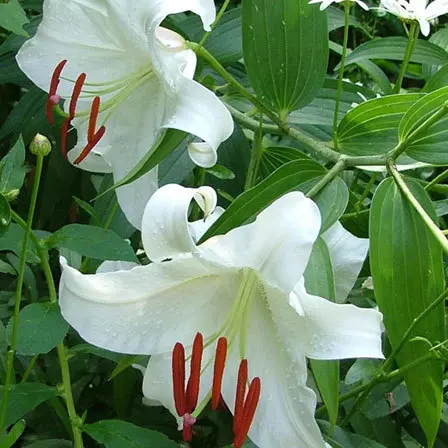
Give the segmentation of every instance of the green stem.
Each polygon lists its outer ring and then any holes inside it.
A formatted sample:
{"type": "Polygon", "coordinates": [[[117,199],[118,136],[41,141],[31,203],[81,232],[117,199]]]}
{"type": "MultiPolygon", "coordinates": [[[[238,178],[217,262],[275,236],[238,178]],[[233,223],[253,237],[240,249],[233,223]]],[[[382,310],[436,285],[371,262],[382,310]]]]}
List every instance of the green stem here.
{"type": "Polygon", "coordinates": [[[199,49],[203,47],[211,34],[211,33],[217,25],[221,19],[228,7],[230,3],[230,0],[225,0],[222,6],[217,15],[215,20],[211,26],[211,31],[206,32],[199,43],[199,49]]]}
{"type": "Polygon", "coordinates": [[[445,104],[427,119],[412,132],[393,149],[387,155],[388,159],[396,160],[417,138],[432,126],[436,123],[448,113],[448,100],[445,104]]]}
{"type": "Polygon", "coordinates": [[[405,74],[407,68],[413,52],[416,44],[419,32],[419,26],[417,22],[412,22],[409,33],[408,41],[403,61],[401,65],[399,74],[395,85],[393,90],[393,94],[397,94],[400,92],[402,84],[405,74]]]}
{"type": "Polygon", "coordinates": [[[263,118],[264,117],[260,116],[259,126],[254,139],[252,151],[245,184],[244,191],[248,190],[255,185],[257,178],[259,170],[261,159],[263,152],[263,118]]]}
{"type": "MultiPolygon", "coordinates": [[[[67,352],[63,343],[57,345],[57,350],[61,372],[63,387],[63,396],[65,400],[73,434],[74,448],[83,448],[83,445],[80,419],[76,413],[72,391],[67,352]]],[[[48,252],[44,249],[35,235],[31,233],[31,238],[34,244],[39,257],[41,261],[41,266],[45,276],[49,292],[49,298],[51,303],[57,303],[57,292],[49,262],[48,252]]],[[[19,215],[12,211],[12,217],[22,227],[26,224],[19,215]]]]}
{"type": "Polygon", "coordinates": [[[374,184],[378,177],[379,174],[380,173],[376,172],[372,174],[372,175],[363,192],[363,193],[359,199],[354,206],[354,210],[359,213],[364,201],[368,196],[374,184]]]}
{"type": "Polygon", "coordinates": [[[342,157],[327,173],[315,186],[311,188],[309,192],[305,195],[309,198],[311,198],[320,192],[324,188],[337,176],[339,172],[342,172],[345,168],[345,161],[342,157]]]}
{"type": "Polygon", "coordinates": [[[32,226],[37,200],[40,181],[42,172],[44,156],[38,154],[37,159],[31,199],[22,247],[17,283],[13,316],[10,350],[8,352],[6,378],[4,386],[4,392],[0,410],[0,434],[2,434],[4,429],[4,425],[8,403],[10,389],[12,382],[14,366],[15,353],[17,345],[19,317],[25,269],[26,265],[26,257],[30,235],[32,232],[32,226]]]}
{"type": "Polygon", "coordinates": [[[23,377],[22,375],[21,383],[25,383],[29,377],[31,373],[34,368],[36,362],[39,356],[40,355],[34,355],[30,361],[25,372],[24,373],[23,377]]]}
{"type": "Polygon", "coordinates": [[[431,190],[432,187],[440,182],[441,182],[447,178],[448,176],[448,169],[444,171],[437,176],[426,185],[424,186],[425,190],[431,190]]]}
{"type": "Polygon", "coordinates": [[[423,220],[425,224],[440,244],[444,252],[448,255],[448,242],[446,237],[426,212],[419,202],[414,196],[408,187],[400,174],[393,163],[394,162],[388,162],[388,168],[398,186],[411,205],[417,212],[423,220]]]}
{"type": "Polygon", "coordinates": [[[338,148],[337,132],[339,111],[343,84],[343,77],[344,73],[347,54],[349,31],[350,10],[352,2],[346,0],[344,3],[344,10],[345,14],[344,23],[344,30],[343,45],[337,87],[336,101],[334,113],[333,126],[333,142],[336,149],[338,148]]]}

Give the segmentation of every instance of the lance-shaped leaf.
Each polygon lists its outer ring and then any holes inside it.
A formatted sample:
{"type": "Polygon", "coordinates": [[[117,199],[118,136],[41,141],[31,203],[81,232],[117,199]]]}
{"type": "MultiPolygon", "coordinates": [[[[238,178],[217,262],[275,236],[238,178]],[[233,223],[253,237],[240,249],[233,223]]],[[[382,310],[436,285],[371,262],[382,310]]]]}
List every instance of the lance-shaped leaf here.
{"type": "Polygon", "coordinates": [[[350,111],[343,119],[338,128],[338,144],[341,151],[350,155],[363,156],[379,154],[383,154],[394,148],[398,143],[398,127],[404,115],[410,108],[414,104],[424,95],[422,94],[412,93],[414,94],[394,95],[377,98],[361,103],[350,111]]]}
{"type": "MultiPolygon", "coordinates": [[[[328,248],[324,240],[320,237],[314,245],[312,253],[304,275],[306,287],[308,292],[315,295],[328,298],[335,302],[336,295],[335,290],[333,269],[328,248]]],[[[335,360],[321,360],[311,359],[310,362],[312,371],[322,397],[326,405],[331,424],[335,425],[338,416],[339,396],[339,361],[335,360]]]]}
{"type": "Polygon", "coordinates": [[[243,49],[246,68],[253,87],[260,99],[267,105],[272,107],[284,117],[291,111],[303,107],[313,99],[322,85],[325,77],[328,59],[328,44],[327,15],[314,5],[309,5],[307,0],[284,0],[280,2],[269,0],[244,0],[242,13],[243,29],[243,49]]]}
{"type": "Polygon", "coordinates": [[[439,115],[439,120],[434,124],[422,132],[418,134],[406,151],[409,156],[419,161],[436,164],[444,164],[448,163],[448,150],[446,143],[448,136],[448,119],[447,117],[448,109],[446,105],[448,101],[448,87],[443,87],[424,96],[411,106],[401,120],[399,127],[399,137],[401,142],[412,134],[417,128],[423,124],[435,114],[439,115]]]}
{"type": "MultiPolygon", "coordinates": [[[[444,278],[441,248],[420,217],[392,180],[388,178],[380,184],[374,196],[371,208],[370,227],[370,261],[376,297],[379,306],[384,315],[385,328],[392,347],[396,347],[415,318],[429,306],[444,289],[444,278]]],[[[443,363],[436,361],[429,361],[413,368],[406,373],[405,379],[412,405],[427,437],[429,446],[433,445],[440,421],[442,402],[443,363]]],[[[412,333],[411,338],[418,336],[426,339],[432,343],[444,340],[445,336],[444,323],[444,307],[442,303],[418,324],[412,333]]],[[[399,366],[404,366],[426,354],[430,346],[420,340],[406,343],[397,359],[399,366]]],[[[425,191],[416,181],[406,179],[408,186],[427,212],[435,219],[434,209],[425,191]]]]}

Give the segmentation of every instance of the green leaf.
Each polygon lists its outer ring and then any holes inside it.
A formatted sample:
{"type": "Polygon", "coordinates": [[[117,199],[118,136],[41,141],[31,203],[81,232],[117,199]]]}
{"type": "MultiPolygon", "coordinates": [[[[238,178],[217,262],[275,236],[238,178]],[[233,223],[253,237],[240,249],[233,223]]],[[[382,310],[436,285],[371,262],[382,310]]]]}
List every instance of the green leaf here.
{"type": "Polygon", "coordinates": [[[106,350],[89,344],[79,344],[69,349],[69,356],[75,356],[78,354],[87,354],[92,355],[118,363],[120,362],[124,355],[106,350]]]}
{"type": "MultiPolygon", "coordinates": [[[[20,226],[12,222],[0,239],[0,251],[10,251],[15,253],[19,258],[21,254],[22,244],[25,232],[20,226]]],[[[28,263],[39,263],[40,259],[35,251],[34,247],[30,245],[27,251],[26,259],[28,263]]]]}
{"type": "Polygon", "coordinates": [[[25,155],[25,146],[22,137],[20,137],[12,148],[4,158],[0,160],[0,193],[10,193],[15,190],[20,190],[23,184],[26,172],[24,167],[25,155]]]}
{"type": "Polygon", "coordinates": [[[1,27],[14,33],[15,34],[26,36],[28,37],[28,33],[22,27],[29,22],[27,17],[20,4],[18,0],[10,0],[5,3],[0,3],[0,27],[1,27]]]}
{"type": "Polygon", "coordinates": [[[341,178],[337,177],[324,189],[316,195],[313,199],[318,205],[322,215],[321,234],[331,227],[343,214],[347,207],[349,199],[349,191],[345,183],[341,178]]]}
{"type": "MultiPolygon", "coordinates": [[[[335,302],[335,291],[333,270],[329,250],[324,240],[320,237],[314,244],[312,253],[304,274],[306,288],[308,293],[326,298],[335,302]]],[[[339,405],[339,361],[315,360],[310,360],[312,371],[322,397],[327,408],[328,413],[332,426],[336,423],[339,405]]]]}
{"type": "Polygon", "coordinates": [[[347,114],[338,126],[338,146],[343,153],[351,155],[362,156],[384,154],[395,147],[398,143],[398,128],[401,121],[406,112],[424,95],[415,93],[416,94],[391,95],[379,98],[369,100],[360,104],[347,113],[347,114]]]}
{"type": "MultiPolygon", "coordinates": [[[[58,344],[62,342],[68,330],[69,326],[67,322],[62,318],[58,305],[50,303],[37,303],[29,305],[22,309],[19,315],[18,332],[18,338],[16,351],[19,355],[32,356],[39,354],[46,354],[58,344]]],[[[12,318],[8,325],[8,337],[11,338],[12,329],[14,318],[12,318]]]]}
{"type": "MultiPolygon", "coordinates": [[[[370,226],[370,261],[377,302],[384,315],[384,322],[387,334],[393,348],[399,344],[404,334],[415,318],[428,307],[444,289],[444,277],[441,248],[420,217],[400,191],[390,177],[380,184],[375,193],[371,207],[370,226]]],[[[443,363],[435,360],[417,366],[406,373],[405,380],[414,410],[426,434],[429,446],[433,445],[439,424],[442,404],[443,363]]],[[[445,339],[444,318],[444,306],[442,302],[438,307],[427,316],[412,333],[412,337],[421,336],[434,343],[445,339]]],[[[428,345],[421,342],[409,342],[403,349],[397,359],[399,366],[404,366],[428,352],[428,345]]],[[[408,186],[430,216],[435,220],[435,213],[429,198],[421,185],[414,180],[406,179],[408,186]]]]}
{"type": "Polygon", "coordinates": [[[309,156],[303,153],[297,149],[292,147],[276,146],[264,148],[260,162],[260,173],[263,178],[267,177],[283,165],[291,161],[298,160],[304,160],[302,159],[311,160],[309,156]]]}
{"type": "Polygon", "coordinates": [[[48,249],[57,248],[61,247],[75,251],[84,256],[100,260],[123,261],[130,261],[137,262],[137,259],[131,246],[125,240],[120,238],[112,231],[93,226],[77,224],[73,224],[62,227],[45,240],[45,244],[48,249]]]}
{"type": "Polygon", "coordinates": [[[30,444],[25,446],[25,448],[71,448],[73,447],[73,443],[67,440],[57,439],[50,439],[46,440],[41,440],[30,444]]]}
{"type": "MultiPolygon", "coordinates": [[[[403,37],[386,37],[384,38],[378,38],[367,42],[359,46],[349,54],[346,61],[346,66],[360,61],[376,59],[382,59],[402,61],[404,57],[408,39],[403,37]]],[[[438,46],[426,41],[418,39],[411,57],[411,62],[423,64],[433,64],[442,65],[448,62],[448,52],[438,46]]]]}
{"type": "Polygon", "coordinates": [[[23,420],[19,420],[13,427],[3,439],[0,443],[0,448],[9,448],[13,447],[23,433],[25,429],[25,421],[23,420]]]}
{"type": "Polygon", "coordinates": [[[230,180],[235,179],[235,173],[229,169],[224,166],[218,164],[214,166],[206,169],[206,173],[207,173],[218,179],[223,180],[230,180]]]}
{"type": "Polygon", "coordinates": [[[427,82],[422,90],[424,92],[428,93],[446,86],[448,83],[448,64],[445,64],[442,68],[435,73],[427,82]]]}
{"type": "MultiPolygon", "coordinates": [[[[445,144],[448,138],[448,117],[446,116],[440,120],[418,136],[416,140],[406,149],[406,154],[415,159],[424,162],[436,164],[444,164],[448,163],[448,149],[445,144]]],[[[425,121],[432,115],[442,108],[448,100],[448,86],[432,92],[419,99],[416,103],[412,105],[403,117],[399,126],[399,138],[402,142],[425,121]]]]}
{"type": "Polygon", "coordinates": [[[139,392],[139,380],[141,377],[141,373],[137,370],[131,367],[129,367],[113,378],[113,397],[114,407],[118,417],[121,419],[126,419],[131,411],[132,405],[135,399],[135,395],[139,392]]]}
{"type": "Polygon", "coordinates": [[[17,273],[15,269],[9,264],[2,260],[0,260],[0,273],[5,274],[13,275],[17,275],[17,273]]]}
{"type": "MultiPolygon", "coordinates": [[[[448,29],[442,28],[437,31],[430,36],[429,42],[438,46],[445,50],[448,50],[448,29]]],[[[441,66],[436,64],[430,65],[425,64],[422,68],[424,78],[427,79],[435,75],[440,67],[441,66]]]]}
{"type": "MultiPolygon", "coordinates": [[[[338,8],[334,6],[330,6],[326,9],[328,16],[328,31],[330,32],[340,28],[344,27],[345,19],[345,15],[343,10],[338,8]]],[[[349,25],[353,27],[362,29],[363,28],[361,24],[354,16],[350,15],[349,20],[349,25]]]]}
{"type": "Polygon", "coordinates": [[[8,201],[3,194],[0,193],[0,235],[2,235],[2,232],[10,225],[11,221],[11,209],[8,201]]]}
{"type": "MultiPolygon", "coordinates": [[[[49,399],[57,396],[58,392],[57,388],[38,383],[22,383],[11,386],[9,394],[8,404],[6,413],[5,426],[8,426],[14,423],[36,407],[49,399]]],[[[4,386],[0,386],[0,402],[2,401],[4,390],[4,386]]]]}
{"type": "Polygon", "coordinates": [[[172,129],[169,129],[165,134],[158,145],[154,150],[150,150],[130,172],[121,180],[99,195],[96,199],[114,190],[119,187],[132,183],[147,173],[159,164],[183,142],[187,136],[185,132],[172,129]]]}
{"type": "Polygon", "coordinates": [[[307,191],[325,174],[326,170],[322,166],[315,162],[310,160],[296,160],[288,163],[276,170],[273,174],[257,185],[238,196],[221,216],[209,229],[200,241],[202,241],[219,234],[223,234],[238,226],[242,225],[250,220],[275,200],[286,193],[296,190],[307,191]]]}
{"type": "Polygon", "coordinates": [[[309,5],[307,0],[284,0],[280,3],[269,0],[243,0],[242,19],[244,60],[251,84],[261,101],[274,108],[282,116],[286,116],[288,112],[303,107],[313,99],[324,82],[328,60],[328,40],[327,15],[314,5],[309,5]]]}
{"type": "Polygon", "coordinates": [[[323,432],[328,434],[326,440],[331,444],[332,448],[385,448],[384,445],[379,444],[379,443],[357,434],[350,433],[338,427],[333,427],[327,422],[319,420],[318,422],[323,432]]]}
{"type": "Polygon", "coordinates": [[[139,427],[127,422],[116,420],[104,420],[93,424],[84,425],[83,430],[95,440],[100,443],[104,444],[106,448],[178,448],[177,443],[169,439],[164,435],[158,432],[139,427]]]}
{"type": "Polygon", "coordinates": [[[141,355],[126,355],[121,358],[113,371],[110,376],[109,380],[115,379],[114,378],[125,370],[132,366],[134,364],[138,364],[143,361],[147,359],[147,356],[141,355]]]}

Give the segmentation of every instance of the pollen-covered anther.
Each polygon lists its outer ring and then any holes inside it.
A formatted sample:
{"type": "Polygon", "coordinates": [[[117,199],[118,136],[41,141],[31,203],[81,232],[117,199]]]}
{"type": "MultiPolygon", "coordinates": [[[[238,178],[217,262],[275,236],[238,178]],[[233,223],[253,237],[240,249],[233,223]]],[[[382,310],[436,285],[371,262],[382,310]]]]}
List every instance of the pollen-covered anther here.
{"type": "Polygon", "coordinates": [[[199,333],[197,333],[194,341],[193,346],[190,364],[190,374],[186,388],[185,386],[185,351],[184,346],[180,343],[176,343],[173,351],[172,360],[172,369],[173,391],[174,401],[177,414],[183,419],[183,440],[187,442],[191,441],[193,433],[193,426],[196,422],[196,418],[192,414],[197,405],[199,393],[201,368],[203,352],[203,336],[199,333]]]}
{"type": "Polygon", "coordinates": [[[54,120],[53,109],[58,103],[59,105],[60,97],[57,93],[57,90],[59,86],[61,74],[68,60],[62,60],[56,67],[54,71],[51,79],[49,91],[46,104],[46,115],[49,123],[52,125],[54,124],[54,120]]]}
{"type": "Polygon", "coordinates": [[[241,448],[243,445],[248,433],[253,420],[260,397],[261,391],[261,378],[255,377],[250,384],[246,398],[245,394],[248,375],[247,360],[242,360],[239,369],[236,396],[233,427],[234,437],[234,448],[241,448]]]}
{"type": "Polygon", "coordinates": [[[218,341],[216,351],[215,358],[213,379],[212,392],[212,402],[211,404],[212,410],[216,410],[221,402],[221,395],[222,383],[227,352],[227,338],[221,337],[218,341]]]}

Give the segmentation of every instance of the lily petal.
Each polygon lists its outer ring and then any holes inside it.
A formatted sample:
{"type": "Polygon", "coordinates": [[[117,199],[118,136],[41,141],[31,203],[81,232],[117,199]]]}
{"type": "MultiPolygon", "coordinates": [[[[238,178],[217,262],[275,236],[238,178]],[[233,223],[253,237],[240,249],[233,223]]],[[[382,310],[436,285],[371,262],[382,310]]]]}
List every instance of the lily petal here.
{"type": "Polygon", "coordinates": [[[194,142],[188,145],[188,152],[193,162],[197,165],[201,167],[208,168],[212,167],[216,164],[217,160],[217,154],[216,150],[207,143],[194,142]]]}
{"type": "Polygon", "coordinates": [[[300,349],[307,357],[317,359],[374,358],[383,358],[381,347],[382,319],[382,314],[374,309],[366,309],[347,304],[336,304],[326,299],[308,294],[305,288],[303,279],[295,286],[294,293],[304,312],[304,316],[295,315],[279,302],[271,306],[278,326],[284,328],[283,337],[288,339],[300,349]]]}
{"type": "Polygon", "coordinates": [[[191,202],[194,198],[203,211],[206,217],[215,209],[217,201],[216,192],[210,187],[201,187],[197,189],[186,188],[176,184],[168,184],[159,189],[151,198],[146,207],[143,218],[142,227],[142,237],[143,245],[149,258],[153,261],[158,261],[198,251],[190,231],[188,220],[188,210],[191,202]]]}
{"type": "Polygon", "coordinates": [[[71,0],[65,3],[58,0],[45,0],[43,4],[43,17],[35,36],[23,45],[16,58],[20,68],[26,73],[35,84],[45,91],[49,89],[51,73],[61,60],[68,60],[58,91],[62,97],[67,98],[71,95],[74,84],[66,79],[75,80],[81,72],[88,73],[88,83],[103,83],[109,81],[118,80],[140,70],[148,61],[148,56],[145,51],[135,52],[135,36],[128,30],[118,27],[114,18],[110,13],[108,3],[95,0],[71,0]]]}
{"type": "Polygon", "coordinates": [[[65,260],[61,258],[62,275],[60,283],[59,299],[63,316],[79,333],[88,342],[108,350],[132,354],[154,354],[171,352],[175,343],[179,341],[186,345],[191,344],[196,332],[200,331],[205,337],[216,331],[229,311],[239,285],[238,277],[235,271],[214,265],[209,262],[205,263],[196,257],[185,257],[174,261],[135,267],[130,270],[91,275],[84,275],[69,266],[65,260]]]}
{"type": "Polygon", "coordinates": [[[321,224],[320,212],[316,204],[299,192],[292,192],[281,197],[260,213],[254,223],[239,227],[226,234],[212,238],[199,247],[205,256],[221,260],[231,266],[250,267],[256,270],[268,281],[286,291],[291,291],[305,269],[309,259],[313,245],[318,235],[321,224]]]}
{"type": "Polygon", "coordinates": [[[360,273],[361,269],[366,257],[369,245],[368,239],[359,238],[353,235],[349,232],[338,222],[323,234],[323,237],[329,250],[334,273],[335,288],[336,294],[336,302],[343,303],[346,299],[360,273]]]}
{"type": "MultiPolygon", "coordinates": [[[[252,441],[260,448],[270,448],[278,446],[281,440],[281,446],[290,447],[317,448],[325,446],[314,416],[316,404],[316,397],[313,391],[306,386],[307,371],[305,357],[299,353],[295,347],[296,355],[293,360],[279,343],[278,335],[270,314],[262,301],[254,300],[250,313],[250,320],[247,332],[247,347],[246,352],[249,368],[249,378],[260,377],[261,381],[261,396],[249,434],[252,441]]],[[[235,397],[239,359],[239,354],[237,350],[233,350],[226,365],[222,394],[228,406],[232,409],[235,397]]]]}

